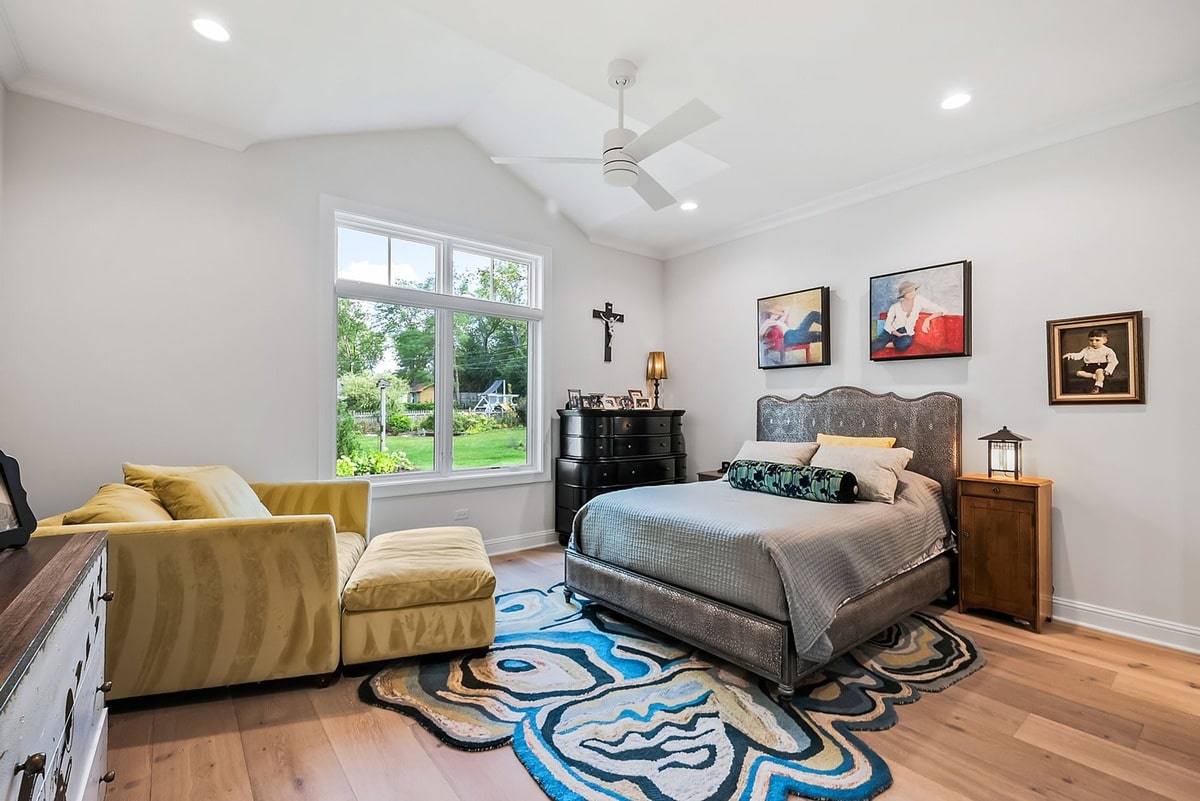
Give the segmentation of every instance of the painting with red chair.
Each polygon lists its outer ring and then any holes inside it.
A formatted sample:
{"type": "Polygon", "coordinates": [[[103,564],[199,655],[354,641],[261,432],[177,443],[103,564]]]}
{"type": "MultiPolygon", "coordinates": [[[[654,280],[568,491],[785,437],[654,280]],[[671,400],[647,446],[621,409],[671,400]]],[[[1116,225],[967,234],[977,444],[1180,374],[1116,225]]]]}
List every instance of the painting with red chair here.
{"type": "Polygon", "coordinates": [[[870,281],[870,360],[875,361],[940,357],[969,356],[971,348],[970,331],[970,261],[959,261],[872,277],[870,281]]]}
{"type": "Polygon", "coordinates": [[[822,365],[830,365],[829,333],[829,287],[818,287],[804,290],[761,298],[757,301],[759,350],[758,365],[760,369],[822,365]]]}

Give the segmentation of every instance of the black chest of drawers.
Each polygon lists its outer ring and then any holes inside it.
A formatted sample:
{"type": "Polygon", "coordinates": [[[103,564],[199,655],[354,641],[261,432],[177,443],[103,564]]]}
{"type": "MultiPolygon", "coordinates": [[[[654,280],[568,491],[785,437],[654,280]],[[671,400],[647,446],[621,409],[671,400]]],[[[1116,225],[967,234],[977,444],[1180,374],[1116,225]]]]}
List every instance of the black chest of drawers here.
{"type": "Polygon", "coordinates": [[[687,477],[686,453],[682,425],[683,410],[583,410],[560,410],[560,454],[556,461],[556,505],[555,526],[562,544],[566,544],[575,514],[584,503],[597,495],[616,490],[652,484],[683,483],[687,477]]]}

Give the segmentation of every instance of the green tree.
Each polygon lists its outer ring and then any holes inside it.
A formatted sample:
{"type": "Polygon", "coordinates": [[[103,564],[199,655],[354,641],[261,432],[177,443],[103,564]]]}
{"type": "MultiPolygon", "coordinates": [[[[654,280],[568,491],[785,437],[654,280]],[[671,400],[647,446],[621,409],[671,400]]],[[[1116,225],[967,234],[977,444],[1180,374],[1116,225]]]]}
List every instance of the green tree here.
{"type": "Polygon", "coordinates": [[[404,410],[409,388],[404,380],[393,375],[380,375],[353,374],[339,376],[339,384],[340,394],[347,408],[352,412],[378,412],[380,407],[380,391],[377,383],[382,377],[391,383],[386,392],[386,402],[388,413],[404,410]]]}
{"type": "Polygon", "coordinates": [[[371,315],[364,303],[348,299],[342,298],[338,300],[338,375],[368,373],[374,369],[383,358],[387,340],[386,334],[373,328],[371,315]]]}
{"type": "MultiPolygon", "coordinates": [[[[526,321],[490,316],[455,314],[455,368],[456,382],[460,391],[483,391],[496,379],[507,381],[510,393],[526,395],[528,380],[528,325],[526,321]]],[[[455,294],[521,305],[528,303],[528,264],[492,258],[487,266],[455,267],[455,294]]]]}

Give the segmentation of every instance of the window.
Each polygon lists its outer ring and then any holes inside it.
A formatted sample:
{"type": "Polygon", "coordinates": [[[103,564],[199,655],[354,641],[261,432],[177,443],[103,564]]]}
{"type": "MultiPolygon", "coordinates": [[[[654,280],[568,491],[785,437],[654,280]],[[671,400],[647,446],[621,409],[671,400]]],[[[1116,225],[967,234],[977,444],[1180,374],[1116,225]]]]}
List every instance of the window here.
{"type": "Polygon", "coordinates": [[[345,211],[332,212],[336,266],[336,448],[333,472],[339,475],[368,475],[379,484],[424,491],[545,479],[545,436],[536,421],[542,418],[542,366],[544,254],[411,227],[345,211]]]}

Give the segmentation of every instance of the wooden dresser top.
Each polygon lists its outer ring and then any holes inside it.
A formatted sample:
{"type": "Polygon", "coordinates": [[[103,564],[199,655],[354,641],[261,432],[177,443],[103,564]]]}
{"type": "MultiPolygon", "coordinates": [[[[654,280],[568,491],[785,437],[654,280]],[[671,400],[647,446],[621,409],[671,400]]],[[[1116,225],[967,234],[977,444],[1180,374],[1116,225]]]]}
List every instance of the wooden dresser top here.
{"type": "Polygon", "coordinates": [[[0,681],[0,707],[5,704],[33,656],[44,641],[54,621],[82,578],[86,567],[97,557],[105,542],[106,531],[96,531],[79,534],[31,538],[25,547],[0,551],[0,681]]]}

